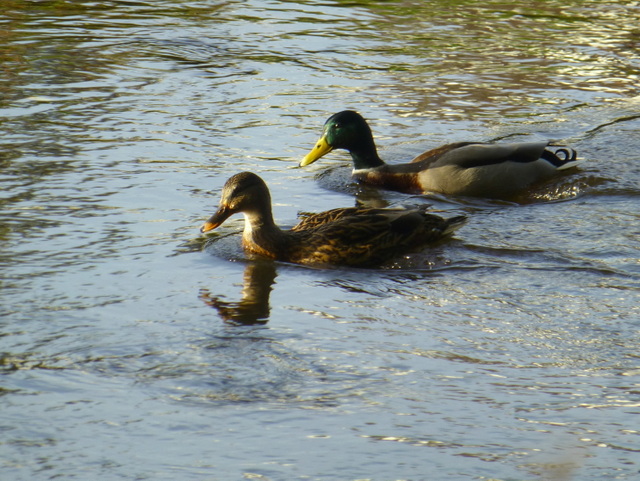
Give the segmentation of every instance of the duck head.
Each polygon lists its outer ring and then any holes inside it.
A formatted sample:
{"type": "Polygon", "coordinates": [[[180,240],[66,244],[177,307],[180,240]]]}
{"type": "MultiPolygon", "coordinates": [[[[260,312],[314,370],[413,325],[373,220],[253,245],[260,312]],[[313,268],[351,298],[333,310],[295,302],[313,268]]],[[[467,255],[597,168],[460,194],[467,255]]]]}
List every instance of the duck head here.
{"type": "Polygon", "coordinates": [[[355,160],[354,154],[365,154],[366,157],[370,157],[372,153],[377,158],[376,150],[371,130],[365,119],[358,113],[354,111],[346,110],[333,115],[325,122],[322,136],[311,151],[303,158],[299,165],[304,166],[311,164],[334,149],[345,149],[351,153],[355,160]]]}
{"type": "Polygon", "coordinates": [[[227,180],[223,188],[218,209],[202,226],[200,230],[203,233],[210,231],[218,227],[231,216],[237,213],[257,213],[258,215],[266,209],[270,209],[271,201],[269,190],[263,180],[256,174],[249,172],[243,172],[233,176],[227,180]]]}

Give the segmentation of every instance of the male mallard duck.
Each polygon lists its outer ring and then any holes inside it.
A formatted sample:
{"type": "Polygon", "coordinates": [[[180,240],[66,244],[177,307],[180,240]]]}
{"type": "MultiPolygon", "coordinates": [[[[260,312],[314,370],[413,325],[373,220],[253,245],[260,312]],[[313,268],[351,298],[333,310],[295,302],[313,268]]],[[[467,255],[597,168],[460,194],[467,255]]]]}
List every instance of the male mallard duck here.
{"type": "Polygon", "coordinates": [[[465,217],[461,216],[445,219],[425,212],[425,207],[408,209],[341,208],[316,214],[309,214],[298,224],[290,230],[281,230],[273,221],[270,193],[265,183],[258,175],[248,172],[242,172],[231,177],[224,185],[218,210],[201,228],[201,232],[207,232],[219,226],[231,215],[242,212],[246,218],[243,236],[243,247],[248,251],[278,260],[303,264],[338,264],[363,267],[379,265],[392,258],[437,241],[448,235],[464,223],[465,217]]]}
{"type": "Polygon", "coordinates": [[[361,115],[353,111],[344,111],[333,115],[325,122],[323,135],[312,150],[300,161],[300,166],[309,165],[337,147],[349,151],[353,161],[353,178],[363,183],[408,193],[420,193],[435,192],[454,195],[497,197],[512,194],[536,182],[551,178],[557,171],[570,168],[576,164],[576,151],[562,146],[551,147],[548,142],[537,142],[493,144],[477,142],[461,142],[448,144],[421,154],[409,163],[392,165],[386,164],[378,155],[370,127],[361,115]]]}

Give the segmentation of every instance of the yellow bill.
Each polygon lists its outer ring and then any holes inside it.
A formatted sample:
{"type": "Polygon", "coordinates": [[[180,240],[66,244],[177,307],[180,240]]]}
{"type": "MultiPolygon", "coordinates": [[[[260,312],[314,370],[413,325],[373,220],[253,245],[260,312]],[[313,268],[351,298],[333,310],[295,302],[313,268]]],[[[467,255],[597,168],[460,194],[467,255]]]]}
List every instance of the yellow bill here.
{"type": "Polygon", "coordinates": [[[332,146],[328,144],[327,140],[325,135],[323,135],[312,150],[302,159],[299,165],[301,167],[306,166],[314,162],[320,158],[333,150],[332,146]]]}

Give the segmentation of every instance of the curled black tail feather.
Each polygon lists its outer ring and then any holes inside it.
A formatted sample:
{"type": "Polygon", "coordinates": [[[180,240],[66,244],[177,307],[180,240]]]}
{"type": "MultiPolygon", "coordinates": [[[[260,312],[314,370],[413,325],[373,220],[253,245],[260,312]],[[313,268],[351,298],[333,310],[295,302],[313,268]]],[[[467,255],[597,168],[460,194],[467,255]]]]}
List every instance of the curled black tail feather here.
{"type": "Polygon", "coordinates": [[[577,152],[569,147],[559,146],[554,150],[545,149],[542,154],[541,158],[545,159],[558,168],[563,166],[568,163],[577,160],[577,152]]]}
{"type": "Polygon", "coordinates": [[[444,231],[444,235],[449,235],[462,226],[468,221],[467,217],[463,215],[459,215],[461,216],[456,216],[452,218],[447,219],[447,225],[444,231]]]}

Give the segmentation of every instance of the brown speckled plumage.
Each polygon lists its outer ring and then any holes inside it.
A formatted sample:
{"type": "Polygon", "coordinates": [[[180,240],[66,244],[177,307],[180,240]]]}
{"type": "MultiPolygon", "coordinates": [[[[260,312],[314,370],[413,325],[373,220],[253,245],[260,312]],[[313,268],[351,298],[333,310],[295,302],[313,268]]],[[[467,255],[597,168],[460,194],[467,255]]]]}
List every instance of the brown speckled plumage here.
{"type": "Polygon", "coordinates": [[[243,172],[230,178],[224,186],[218,211],[204,224],[201,230],[207,232],[219,226],[231,215],[241,212],[245,214],[245,228],[243,234],[243,245],[246,250],[260,255],[287,262],[317,265],[336,264],[352,266],[369,267],[379,265],[395,257],[435,242],[449,235],[466,221],[463,216],[446,219],[427,213],[425,207],[403,209],[339,208],[316,214],[305,214],[302,220],[290,230],[284,231],[277,227],[273,220],[269,190],[260,177],[250,172],[243,172]]]}

